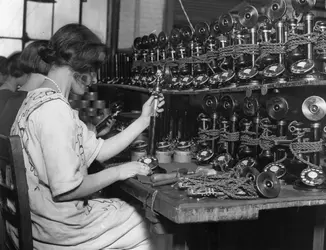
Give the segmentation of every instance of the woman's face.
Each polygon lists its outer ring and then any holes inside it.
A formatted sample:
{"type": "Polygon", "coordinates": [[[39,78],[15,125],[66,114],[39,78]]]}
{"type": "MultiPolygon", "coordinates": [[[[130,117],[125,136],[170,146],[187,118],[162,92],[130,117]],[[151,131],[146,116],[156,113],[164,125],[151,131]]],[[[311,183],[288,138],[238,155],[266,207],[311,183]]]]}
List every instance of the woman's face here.
{"type": "Polygon", "coordinates": [[[95,83],[97,79],[96,77],[96,73],[95,73],[91,72],[93,73],[82,74],[78,73],[75,73],[72,85],[71,91],[75,94],[80,95],[82,95],[88,90],[86,89],[94,83],[95,83]]]}

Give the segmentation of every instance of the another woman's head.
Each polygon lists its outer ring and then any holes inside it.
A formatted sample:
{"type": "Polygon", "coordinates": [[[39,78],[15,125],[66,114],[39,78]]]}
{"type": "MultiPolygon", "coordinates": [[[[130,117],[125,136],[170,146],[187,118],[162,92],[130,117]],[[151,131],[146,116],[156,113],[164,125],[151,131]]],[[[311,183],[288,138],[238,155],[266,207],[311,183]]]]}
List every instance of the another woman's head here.
{"type": "Polygon", "coordinates": [[[29,74],[34,73],[46,75],[48,74],[50,67],[50,65],[44,62],[40,57],[38,52],[40,48],[43,48],[47,46],[48,42],[49,41],[43,40],[39,40],[41,41],[35,41],[26,46],[22,52],[20,58],[20,67],[24,73],[29,74]]]}
{"type": "Polygon", "coordinates": [[[79,94],[83,94],[88,86],[95,80],[96,73],[99,68],[106,58],[106,47],[94,33],[85,26],[77,24],[68,24],[59,29],[52,37],[49,42],[48,46],[40,49],[39,54],[44,61],[51,65],[51,70],[60,67],[68,67],[71,71],[73,76],[71,80],[71,88],[74,93],[79,94]]]}
{"type": "Polygon", "coordinates": [[[20,66],[20,58],[21,52],[15,52],[8,57],[7,62],[7,68],[8,76],[7,81],[10,77],[11,80],[9,81],[17,86],[15,87],[21,86],[25,84],[27,80],[27,74],[25,74],[22,70],[20,66]]]}
{"type": "Polygon", "coordinates": [[[0,56],[0,85],[2,85],[5,81],[8,75],[7,66],[8,63],[6,62],[8,61],[6,57],[2,56],[0,56]]]}

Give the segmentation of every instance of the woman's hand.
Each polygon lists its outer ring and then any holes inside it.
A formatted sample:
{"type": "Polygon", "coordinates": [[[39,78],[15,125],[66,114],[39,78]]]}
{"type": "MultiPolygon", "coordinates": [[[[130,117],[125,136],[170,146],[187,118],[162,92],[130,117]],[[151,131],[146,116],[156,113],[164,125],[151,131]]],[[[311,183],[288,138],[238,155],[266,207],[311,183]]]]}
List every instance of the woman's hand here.
{"type": "Polygon", "coordinates": [[[163,112],[164,110],[165,109],[161,108],[165,103],[163,94],[159,94],[157,97],[154,95],[151,96],[144,104],[142,108],[142,112],[141,117],[145,118],[149,118],[152,116],[156,115],[158,114],[154,114],[154,102],[155,98],[158,98],[158,104],[156,112],[159,113],[163,112]]]}
{"type": "Polygon", "coordinates": [[[129,178],[131,178],[137,175],[147,175],[149,174],[151,170],[150,169],[146,164],[139,162],[134,161],[132,162],[126,163],[118,166],[116,167],[118,171],[118,179],[121,180],[125,180],[129,178]]]}

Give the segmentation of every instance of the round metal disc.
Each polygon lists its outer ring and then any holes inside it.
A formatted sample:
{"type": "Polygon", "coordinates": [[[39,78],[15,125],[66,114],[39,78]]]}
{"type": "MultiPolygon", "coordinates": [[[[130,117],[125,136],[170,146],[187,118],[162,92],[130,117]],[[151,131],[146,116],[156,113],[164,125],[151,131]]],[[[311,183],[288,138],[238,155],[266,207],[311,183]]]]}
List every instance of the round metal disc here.
{"type": "Polygon", "coordinates": [[[285,118],[289,110],[289,106],[288,103],[285,98],[281,97],[273,97],[269,99],[268,99],[266,103],[266,109],[268,114],[272,119],[276,120],[280,120],[285,118]]]}
{"type": "Polygon", "coordinates": [[[283,17],[286,13],[287,9],[287,5],[285,0],[271,0],[268,5],[266,13],[269,19],[273,21],[277,20],[283,17]]]}
{"type": "Polygon", "coordinates": [[[243,111],[246,116],[252,116],[256,115],[256,114],[259,110],[259,103],[257,99],[258,98],[250,97],[246,97],[244,98],[243,111]]]}
{"type": "Polygon", "coordinates": [[[202,149],[204,150],[200,150],[196,155],[196,159],[199,163],[203,162],[207,162],[208,161],[214,156],[214,152],[210,149],[202,149]]]}
{"type": "Polygon", "coordinates": [[[225,95],[220,99],[220,103],[222,111],[223,112],[228,114],[232,114],[235,111],[237,104],[236,100],[231,96],[229,95],[225,95]]]}
{"type": "Polygon", "coordinates": [[[267,198],[276,198],[279,194],[281,189],[281,185],[279,180],[276,176],[276,175],[270,172],[262,172],[257,176],[255,184],[258,191],[261,196],[267,198]]]}
{"type": "Polygon", "coordinates": [[[174,29],[171,30],[170,34],[169,39],[172,45],[174,45],[174,46],[180,43],[181,39],[181,35],[179,29],[174,28],[174,29]]]}
{"type": "Polygon", "coordinates": [[[161,49],[165,48],[168,42],[168,37],[166,33],[162,31],[162,32],[159,33],[158,38],[158,45],[161,49]]]}
{"type": "Polygon", "coordinates": [[[181,39],[186,42],[192,41],[191,40],[193,36],[193,33],[190,27],[191,26],[185,26],[181,28],[180,31],[181,35],[181,39]]]}
{"type": "Polygon", "coordinates": [[[142,37],[141,42],[142,48],[147,49],[149,46],[149,37],[146,35],[142,37]]]}
{"type": "Polygon", "coordinates": [[[283,177],[286,173],[286,169],[284,165],[280,163],[279,163],[274,162],[270,163],[264,167],[264,171],[267,172],[271,172],[276,175],[277,178],[279,179],[283,177]]]}
{"type": "Polygon", "coordinates": [[[158,142],[157,145],[157,149],[160,150],[169,148],[171,145],[172,144],[166,141],[161,141],[163,142],[158,142]]]}
{"type": "Polygon", "coordinates": [[[240,170],[246,167],[248,167],[255,168],[257,165],[257,160],[252,157],[247,157],[242,159],[236,163],[235,168],[240,170]]]}
{"type": "Polygon", "coordinates": [[[212,164],[213,168],[219,171],[226,171],[230,168],[232,167],[233,157],[228,153],[222,153],[224,154],[220,154],[217,156],[212,160],[212,164]]]}
{"type": "Polygon", "coordinates": [[[157,34],[152,33],[148,36],[149,44],[150,48],[154,48],[156,47],[158,43],[158,39],[156,35],[157,34]]]}
{"type": "Polygon", "coordinates": [[[135,38],[133,43],[133,47],[138,50],[140,49],[140,46],[142,42],[142,38],[140,37],[136,37],[138,38],[135,38]]]}
{"type": "Polygon", "coordinates": [[[302,112],[303,114],[308,120],[313,121],[318,121],[324,118],[326,114],[326,103],[324,99],[318,96],[311,96],[307,98],[306,98],[302,104],[302,112]]]}
{"type": "Polygon", "coordinates": [[[256,168],[247,166],[243,168],[240,171],[240,177],[245,177],[251,179],[253,181],[255,181],[257,177],[260,173],[259,172],[256,168]]]}
{"type": "Polygon", "coordinates": [[[294,10],[298,13],[306,13],[313,9],[316,3],[316,0],[291,0],[291,3],[294,10]]]}
{"type": "Polygon", "coordinates": [[[218,20],[216,20],[210,24],[210,35],[213,37],[218,37],[216,36],[220,35],[221,31],[219,27],[219,23],[218,20]]]}
{"type": "Polygon", "coordinates": [[[234,18],[233,18],[231,14],[227,13],[226,14],[222,14],[219,19],[219,23],[218,24],[220,29],[222,33],[226,33],[232,30],[235,24],[234,18]]]}
{"type": "Polygon", "coordinates": [[[140,158],[136,161],[143,163],[147,165],[152,169],[156,168],[158,165],[158,159],[156,157],[150,156],[144,156],[140,158]]]}
{"type": "Polygon", "coordinates": [[[239,11],[239,21],[241,25],[247,28],[252,28],[257,24],[258,18],[258,13],[257,9],[253,6],[252,5],[248,5],[244,7],[239,11]]]}
{"type": "Polygon", "coordinates": [[[210,27],[209,26],[206,22],[201,22],[195,25],[195,30],[194,34],[199,40],[200,41],[202,42],[206,40],[210,33],[209,30],[210,27]]]}
{"type": "Polygon", "coordinates": [[[179,149],[183,149],[181,150],[187,149],[191,147],[191,143],[188,141],[180,141],[177,145],[176,147],[179,149]]]}
{"type": "Polygon", "coordinates": [[[323,171],[319,169],[313,168],[305,168],[301,173],[300,178],[303,183],[309,186],[317,186],[323,184],[325,180],[325,177],[323,171]]]}
{"type": "Polygon", "coordinates": [[[207,95],[203,98],[202,107],[205,112],[210,114],[216,112],[216,111],[218,107],[218,101],[216,96],[211,95],[207,95]]]}

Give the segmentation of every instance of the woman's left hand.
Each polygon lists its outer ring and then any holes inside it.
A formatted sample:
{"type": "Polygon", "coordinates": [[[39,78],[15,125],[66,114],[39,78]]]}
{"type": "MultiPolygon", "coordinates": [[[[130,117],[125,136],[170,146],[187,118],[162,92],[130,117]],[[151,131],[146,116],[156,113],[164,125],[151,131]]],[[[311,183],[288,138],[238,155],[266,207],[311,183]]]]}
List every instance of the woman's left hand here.
{"type": "Polygon", "coordinates": [[[158,114],[154,114],[154,103],[155,98],[158,98],[158,104],[157,108],[156,113],[160,113],[164,111],[164,110],[162,107],[165,103],[163,94],[159,94],[157,97],[154,95],[151,96],[144,104],[142,108],[142,112],[141,116],[145,118],[149,118],[152,116],[156,115],[158,114]]]}

